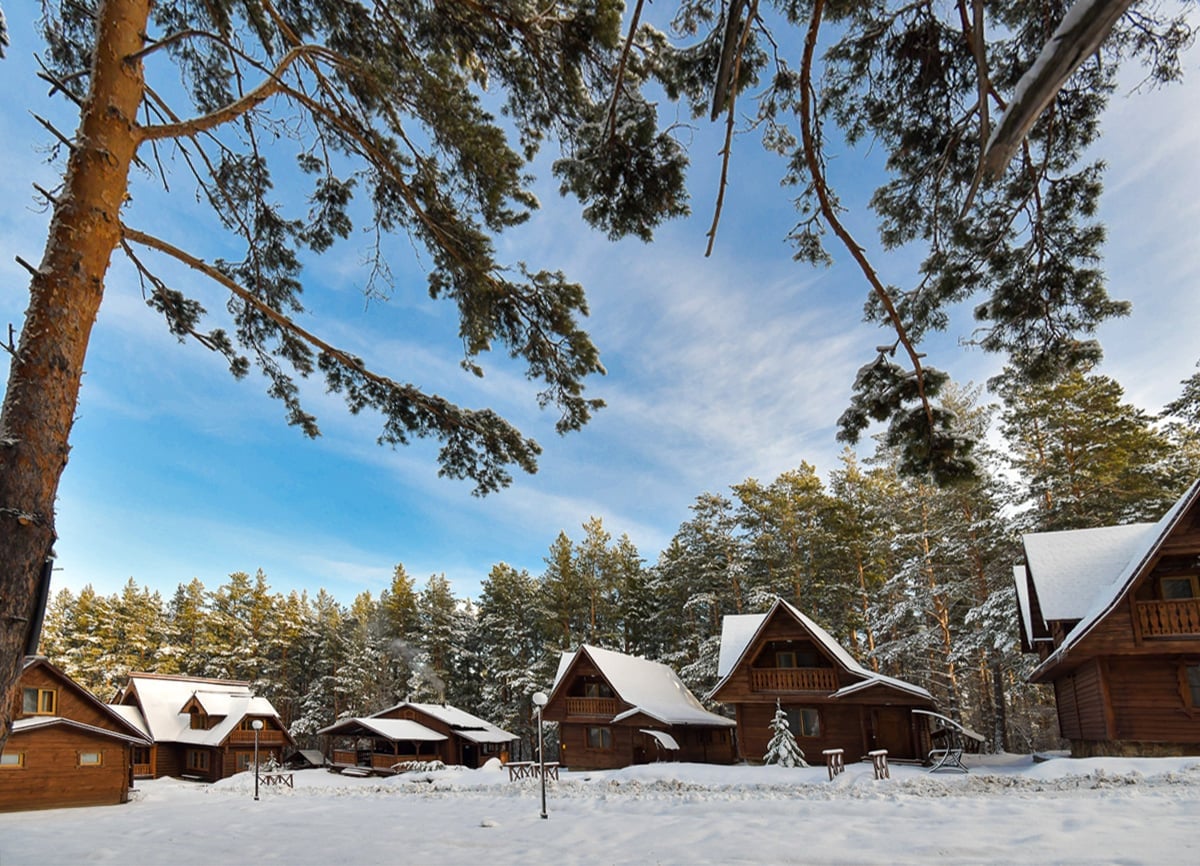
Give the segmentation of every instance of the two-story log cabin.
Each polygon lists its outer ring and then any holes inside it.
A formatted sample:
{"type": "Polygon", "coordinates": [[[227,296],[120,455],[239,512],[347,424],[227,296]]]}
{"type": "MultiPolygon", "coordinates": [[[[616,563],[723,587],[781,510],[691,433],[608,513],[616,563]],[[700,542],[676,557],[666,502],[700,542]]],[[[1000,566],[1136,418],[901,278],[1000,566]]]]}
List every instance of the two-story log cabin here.
{"type": "Polygon", "coordinates": [[[728,764],[734,762],[733,720],[708,711],[667,665],[585,644],[577,652],[563,652],[552,692],[543,711],[543,719],[560,723],[560,763],[573,769],[610,769],[662,760],[728,764]]]}
{"type": "Polygon", "coordinates": [[[766,752],[777,702],[789,716],[789,727],[808,760],[820,762],[822,750],[841,748],[847,760],[858,760],[875,749],[887,749],[893,759],[923,759],[930,748],[927,718],[912,713],[914,709],[933,710],[934,699],[926,689],[864,668],[831,635],[792,605],[777,598],[767,613],[724,616],[718,668],[720,680],[708,697],[735,708],[740,759],[761,762],[766,752]]]}
{"type": "Polygon", "coordinates": [[[0,811],[126,803],[132,783],[133,749],[148,746],[148,741],[141,732],[44,657],[26,657],[16,693],[12,732],[0,753],[0,811]]]}
{"type": "Polygon", "coordinates": [[[1041,660],[1029,680],[1054,686],[1061,735],[1070,741],[1074,756],[1200,754],[1200,484],[1193,484],[1159,522],[1023,535],[1025,563],[1014,569],[1020,612],[1021,643],[1026,652],[1036,652],[1041,660]]]}
{"type": "Polygon", "coordinates": [[[249,682],[144,673],[134,673],[118,694],[113,707],[144,732],[153,744],[139,750],[135,758],[135,776],[151,778],[170,776],[195,778],[205,781],[216,781],[252,767],[256,740],[255,721],[263,722],[257,737],[260,764],[272,759],[281,763],[285,748],[296,746],[269,699],[253,695],[249,682]]]}

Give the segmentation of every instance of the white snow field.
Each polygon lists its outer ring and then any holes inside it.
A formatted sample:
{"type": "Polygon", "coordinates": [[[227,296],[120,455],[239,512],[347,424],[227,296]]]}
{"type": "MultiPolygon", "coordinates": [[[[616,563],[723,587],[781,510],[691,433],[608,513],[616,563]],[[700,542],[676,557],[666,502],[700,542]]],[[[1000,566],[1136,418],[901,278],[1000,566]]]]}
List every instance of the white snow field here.
{"type": "Polygon", "coordinates": [[[101,863],[128,866],[262,864],[394,864],[498,866],[505,864],[780,864],[1031,863],[1200,864],[1200,759],[1057,759],[1035,764],[1028,755],[970,757],[970,775],[930,774],[918,767],[892,766],[892,779],[875,781],[869,764],[852,764],[832,783],[823,767],[801,768],[659,764],[606,772],[563,772],[560,782],[549,782],[548,820],[541,820],[538,781],[509,782],[506,770],[452,770],[379,779],[341,777],[320,769],[296,772],[294,789],[263,788],[254,802],[252,773],[209,786],[169,779],[139,782],[135,799],[127,805],[0,814],[0,866],[101,863]]]}

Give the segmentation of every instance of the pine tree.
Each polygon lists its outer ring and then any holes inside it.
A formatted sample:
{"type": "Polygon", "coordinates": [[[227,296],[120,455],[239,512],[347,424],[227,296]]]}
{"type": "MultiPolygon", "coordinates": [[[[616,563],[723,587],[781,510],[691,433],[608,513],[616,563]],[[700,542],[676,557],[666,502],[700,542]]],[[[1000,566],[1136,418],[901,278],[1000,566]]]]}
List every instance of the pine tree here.
{"type": "Polygon", "coordinates": [[[172,333],[218,353],[237,377],[257,364],[290,424],[317,436],[317,421],[301,402],[297,379],[315,374],[356,413],[369,407],[381,415],[381,441],[399,445],[419,436],[437,438],[439,471],[489,493],[510,483],[512,467],[534,472],[540,447],[492,410],[467,408],[376,371],[302,322],[303,265],[352,233],[356,219],[377,230],[362,283],[379,297],[391,291],[388,255],[409,246],[391,238],[404,235],[427,254],[429,294],[457,306],[465,368],[481,375],[480,355],[501,344],[540,385],[539,402],[559,409],[558,432],[579,429],[601,402],[583,396],[585,378],[601,371],[598,352],[578,322],[586,312],[583,290],[557,271],[506,267],[495,255],[495,235],[526,220],[537,202],[529,189],[529,164],[542,142],[555,135],[570,158],[554,168],[592,221],[611,234],[648,238],[660,220],[686,212],[682,150],[670,134],[658,130],[655,108],[627,81],[610,100],[620,44],[621,0],[552,0],[540,4],[325,0],[301,3],[242,2],[154,3],[148,0],[46,2],[39,23],[48,48],[41,62],[53,94],[67,97],[79,110],[78,132],[57,132],[67,156],[62,185],[45,194],[53,214],[41,263],[31,267],[30,299],[0,412],[0,561],[5,563],[0,599],[0,741],[4,740],[37,580],[54,540],[54,502],[66,458],[89,343],[113,254],[123,255],[141,279],[148,303],[172,333]],[[178,224],[209,223],[189,237],[153,235],[136,164],[178,209],[188,202],[173,191],[195,181],[197,210],[178,224]],[[190,285],[171,283],[178,267],[222,293],[228,323],[213,323],[190,285]],[[507,116],[501,125],[478,96],[484,87],[507,116]]]}
{"type": "Polygon", "coordinates": [[[790,730],[790,725],[787,714],[778,701],[775,714],[769,725],[772,735],[763,759],[764,763],[789,767],[804,767],[808,766],[803,752],[798,745],[794,735],[790,730]]]}

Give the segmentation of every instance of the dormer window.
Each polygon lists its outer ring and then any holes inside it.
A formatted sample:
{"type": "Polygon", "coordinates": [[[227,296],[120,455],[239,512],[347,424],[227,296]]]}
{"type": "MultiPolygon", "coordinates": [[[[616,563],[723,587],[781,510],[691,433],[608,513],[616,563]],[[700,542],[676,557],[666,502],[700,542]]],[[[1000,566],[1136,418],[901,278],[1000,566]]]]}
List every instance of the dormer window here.
{"type": "Polygon", "coordinates": [[[194,709],[189,714],[190,718],[189,727],[193,730],[206,730],[208,726],[206,714],[194,709]]]}
{"type": "Polygon", "coordinates": [[[57,690],[34,687],[22,689],[22,713],[29,715],[54,715],[57,709],[57,690]]]}

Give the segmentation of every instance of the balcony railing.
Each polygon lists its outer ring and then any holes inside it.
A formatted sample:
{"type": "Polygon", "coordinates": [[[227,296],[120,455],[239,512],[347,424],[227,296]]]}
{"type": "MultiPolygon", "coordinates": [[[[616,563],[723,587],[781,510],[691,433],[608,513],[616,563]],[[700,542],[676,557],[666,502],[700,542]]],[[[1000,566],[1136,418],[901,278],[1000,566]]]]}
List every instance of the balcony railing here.
{"type": "Polygon", "coordinates": [[[1200,637],[1200,599],[1182,599],[1165,601],[1144,601],[1136,602],[1136,608],[1140,633],[1143,638],[1179,637],[1200,637]]]}
{"type": "Polygon", "coordinates": [[[835,671],[830,668],[769,668],[769,669],[751,669],[751,689],[757,692],[798,692],[802,691],[831,692],[839,688],[835,671]]]}
{"type": "MultiPolygon", "coordinates": [[[[260,746],[269,745],[280,745],[284,743],[284,736],[282,731],[265,729],[257,733],[260,746]]],[[[230,737],[230,743],[238,745],[252,745],[255,741],[255,731],[238,729],[231,732],[230,737]]]]}
{"type": "Polygon", "coordinates": [[[614,698],[602,698],[568,697],[566,701],[567,716],[612,717],[618,712],[618,701],[614,698]]]}
{"type": "Polygon", "coordinates": [[[152,771],[150,763],[133,763],[133,775],[137,778],[147,778],[152,776],[152,771]]]}

